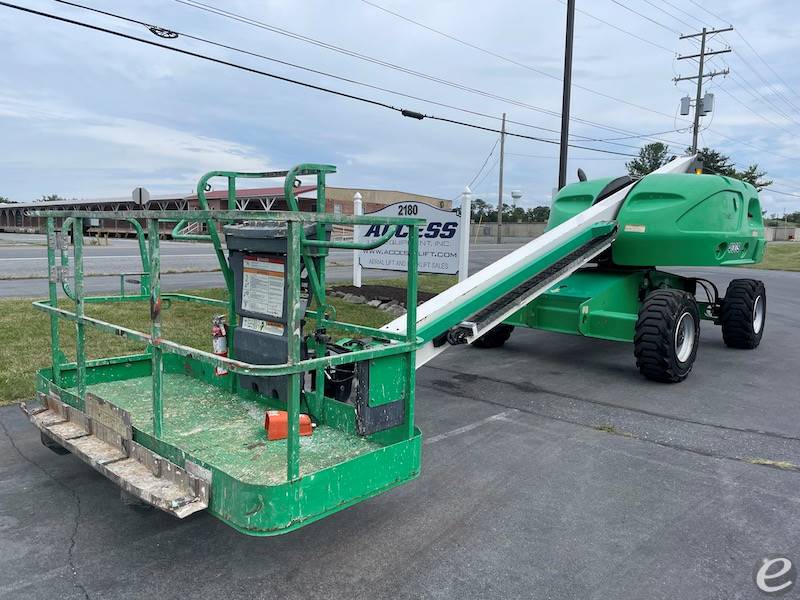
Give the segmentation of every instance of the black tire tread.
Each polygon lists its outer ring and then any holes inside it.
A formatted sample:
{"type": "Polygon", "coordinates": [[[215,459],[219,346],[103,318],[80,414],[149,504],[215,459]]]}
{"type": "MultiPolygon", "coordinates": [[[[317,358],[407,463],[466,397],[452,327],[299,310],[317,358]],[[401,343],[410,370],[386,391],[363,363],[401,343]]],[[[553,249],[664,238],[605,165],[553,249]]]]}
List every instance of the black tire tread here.
{"type": "Polygon", "coordinates": [[[483,349],[502,347],[510,337],[515,327],[513,326],[501,323],[473,341],[472,346],[483,349]]]}
{"type": "Polygon", "coordinates": [[[752,325],[753,309],[756,298],[761,294],[765,312],[766,310],[766,298],[765,287],[762,281],[749,279],[734,279],[729,285],[722,303],[720,313],[720,321],[722,328],[723,340],[727,347],[741,349],[755,349],[760,343],[764,328],[764,323],[759,333],[755,332],[752,325]]]}
{"type": "MultiPolygon", "coordinates": [[[[673,352],[672,329],[677,318],[684,308],[693,306],[696,326],[699,320],[696,304],[693,297],[686,291],[667,289],[653,291],[646,297],[639,310],[634,337],[634,352],[637,367],[643,375],[649,379],[662,382],[675,383],[684,380],[691,370],[697,348],[688,362],[688,368],[681,369],[671,357],[673,352]]],[[[699,327],[696,334],[699,341],[699,327]]]]}

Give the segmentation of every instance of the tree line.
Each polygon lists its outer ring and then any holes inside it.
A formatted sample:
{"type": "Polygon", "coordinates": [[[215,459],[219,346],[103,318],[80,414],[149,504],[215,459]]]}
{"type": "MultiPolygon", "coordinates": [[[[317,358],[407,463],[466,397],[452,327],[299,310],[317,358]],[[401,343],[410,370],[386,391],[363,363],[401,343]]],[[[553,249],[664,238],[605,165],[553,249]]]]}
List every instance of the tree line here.
{"type": "MultiPolygon", "coordinates": [[[[35,202],[39,202],[58,201],[65,202],[69,201],[69,199],[62,197],[57,194],[44,194],[39,198],[33,201],[35,202]]],[[[16,203],[9,198],[4,196],[0,196],[0,204],[11,204],[16,203]]],[[[77,198],[72,198],[72,200],[77,200],[77,198]]]]}
{"type": "MultiPolygon", "coordinates": [[[[703,172],[735,178],[751,184],[760,191],[772,184],[772,180],[766,178],[767,172],[761,169],[757,163],[752,164],[742,170],[738,170],[729,156],[705,146],[697,152],[698,158],[703,163],[703,172]]],[[[670,153],[669,146],[659,142],[655,142],[646,145],[640,149],[638,157],[625,164],[630,177],[642,177],[661,167],[674,158],[670,153]]],[[[691,149],[687,148],[686,152],[691,154],[691,149]]]]}
{"type": "MultiPolygon", "coordinates": [[[[510,223],[540,223],[545,222],[549,219],[550,209],[548,206],[538,206],[526,209],[515,205],[508,205],[504,204],[502,218],[503,222],[510,223]]],[[[472,202],[471,209],[472,222],[477,222],[492,223],[497,221],[498,212],[496,207],[489,204],[482,199],[478,198],[472,202]]]]}

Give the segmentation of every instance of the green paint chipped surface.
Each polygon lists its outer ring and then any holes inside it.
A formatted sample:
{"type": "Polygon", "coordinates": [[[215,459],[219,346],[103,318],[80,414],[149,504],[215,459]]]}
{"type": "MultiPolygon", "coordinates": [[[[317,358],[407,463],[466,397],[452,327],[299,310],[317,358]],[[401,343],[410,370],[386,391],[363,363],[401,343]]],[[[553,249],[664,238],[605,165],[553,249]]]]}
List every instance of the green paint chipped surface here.
{"type": "MultiPolygon", "coordinates": [[[[190,456],[225,472],[243,482],[264,485],[276,485],[286,482],[287,440],[267,441],[264,428],[265,406],[185,375],[165,373],[163,377],[164,421],[163,440],[183,450],[190,456]]],[[[300,438],[300,475],[307,475],[380,448],[378,444],[324,425],[317,425],[312,436],[300,438]]],[[[130,412],[134,427],[152,436],[152,380],[149,376],[140,378],[89,385],[88,391],[130,412]]]]}

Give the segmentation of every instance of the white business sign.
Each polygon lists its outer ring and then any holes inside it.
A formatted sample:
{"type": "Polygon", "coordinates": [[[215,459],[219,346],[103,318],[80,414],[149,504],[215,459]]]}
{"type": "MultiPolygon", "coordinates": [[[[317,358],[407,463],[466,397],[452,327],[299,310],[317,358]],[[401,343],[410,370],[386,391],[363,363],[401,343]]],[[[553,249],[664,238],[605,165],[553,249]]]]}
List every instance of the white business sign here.
{"type": "MultiPolygon", "coordinates": [[[[456,274],[459,269],[460,218],[455,211],[443,210],[421,202],[398,202],[368,214],[375,216],[410,217],[424,219],[427,223],[419,228],[419,272],[445,274],[456,274]]],[[[360,251],[360,264],[362,268],[408,271],[408,240],[409,228],[402,225],[388,242],[373,250],[360,251]]],[[[360,225],[357,238],[361,242],[374,241],[388,231],[389,225],[360,225]]]]}

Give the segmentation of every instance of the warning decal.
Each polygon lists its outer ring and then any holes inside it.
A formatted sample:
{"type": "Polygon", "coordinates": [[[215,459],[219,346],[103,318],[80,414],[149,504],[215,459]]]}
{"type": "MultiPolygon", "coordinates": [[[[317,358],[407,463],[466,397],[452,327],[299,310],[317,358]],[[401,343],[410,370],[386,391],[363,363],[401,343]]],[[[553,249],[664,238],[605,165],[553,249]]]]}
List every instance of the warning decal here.
{"type": "Polygon", "coordinates": [[[242,317],[242,328],[263,333],[267,333],[273,335],[283,335],[285,327],[282,323],[257,319],[249,317],[242,317]]]}
{"type": "Polygon", "coordinates": [[[245,256],[243,263],[243,277],[241,306],[243,310],[283,318],[284,281],[285,264],[283,260],[276,258],[245,256]]]}

